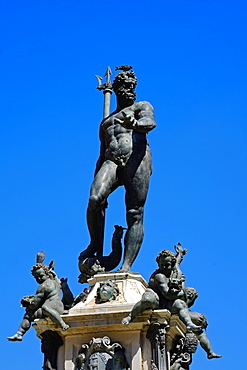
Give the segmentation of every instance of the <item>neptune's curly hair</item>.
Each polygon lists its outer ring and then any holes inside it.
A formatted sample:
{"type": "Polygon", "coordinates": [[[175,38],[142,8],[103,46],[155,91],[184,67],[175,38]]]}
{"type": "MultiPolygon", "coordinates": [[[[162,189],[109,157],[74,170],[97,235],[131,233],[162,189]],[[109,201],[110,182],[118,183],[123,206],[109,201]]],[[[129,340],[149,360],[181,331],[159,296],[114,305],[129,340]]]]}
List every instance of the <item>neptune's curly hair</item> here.
{"type": "Polygon", "coordinates": [[[124,84],[125,80],[130,79],[132,79],[134,84],[134,87],[136,87],[137,83],[137,79],[135,73],[132,71],[128,71],[126,72],[122,72],[118,73],[115,77],[112,85],[113,89],[114,93],[115,92],[124,84]]]}

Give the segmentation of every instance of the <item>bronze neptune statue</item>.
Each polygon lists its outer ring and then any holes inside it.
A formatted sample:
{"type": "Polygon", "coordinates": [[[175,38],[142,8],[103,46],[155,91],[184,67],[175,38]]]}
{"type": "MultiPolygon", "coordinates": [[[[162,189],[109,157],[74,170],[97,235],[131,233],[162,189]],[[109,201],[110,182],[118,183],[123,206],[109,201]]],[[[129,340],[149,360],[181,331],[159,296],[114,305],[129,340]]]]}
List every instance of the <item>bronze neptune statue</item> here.
{"type": "Polygon", "coordinates": [[[125,186],[125,199],[126,209],[127,229],[124,240],[124,260],[120,271],[125,272],[129,271],[138,253],[142,243],[144,234],[143,223],[143,213],[149,185],[150,176],[152,172],[151,154],[147,139],[147,133],[156,127],[152,105],[148,101],[135,102],[136,97],[135,88],[137,84],[137,79],[133,71],[123,71],[117,74],[113,82],[112,87],[117,99],[117,106],[116,110],[104,119],[100,125],[100,155],[96,165],[95,176],[91,187],[88,207],[87,212],[87,222],[91,240],[88,248],[81,253],[78,261],[83,261],[85,258],[102,255],[102,236],[104,233],[104,214],[107,203],[107,198],[114,190],[120,186],[125,186]]]}

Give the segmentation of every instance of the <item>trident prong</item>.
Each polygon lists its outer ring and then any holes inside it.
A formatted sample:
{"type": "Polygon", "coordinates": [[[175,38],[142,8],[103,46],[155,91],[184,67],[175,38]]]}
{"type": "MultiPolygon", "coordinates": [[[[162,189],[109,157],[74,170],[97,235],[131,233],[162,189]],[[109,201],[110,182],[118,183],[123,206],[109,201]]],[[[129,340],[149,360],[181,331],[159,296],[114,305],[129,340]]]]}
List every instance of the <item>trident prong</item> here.
{"type": "Polygon", "coordinates": [[[102,90],[104,95],[104,101],[103,118],[106,118],[110,113],[110,97],[112,93],[112,84],[110,80],[110,77],[112,74],[111,68],[108,66],[104,76],[106,76],[106,82],[107,83],[103,84],[102,83],[103,78],[97,75],[94,76],[97,78],[98,84],[97,88],[98,90],[102,90]]]}
{"type": "Polygon", "coordinates": [[[108,66],[106,72],[104,76],[107,76],[106,81],[106,85],[109,85],[110,83],[110,77],[112,74],[111,68],[108,66]]]}
{"type": "Polygon", "coordinates": [[[103,85],[102,86],[102,82],[103,78],[97,75],[94,76],[97,78],[98,84],[97,89],[101,90],[103,85]]]}

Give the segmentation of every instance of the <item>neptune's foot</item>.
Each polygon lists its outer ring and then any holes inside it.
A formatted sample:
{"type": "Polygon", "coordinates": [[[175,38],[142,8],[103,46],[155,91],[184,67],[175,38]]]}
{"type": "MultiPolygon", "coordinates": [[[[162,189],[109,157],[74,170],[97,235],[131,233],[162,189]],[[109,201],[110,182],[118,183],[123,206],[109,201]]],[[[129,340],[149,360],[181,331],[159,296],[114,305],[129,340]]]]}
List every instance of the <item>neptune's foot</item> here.
{"type": "Polygon", "coordinates": [[[97,250],[97,248],[96,248],[90,244],[89,245],[85,250],[80,253],[79,258],[80,261],[83,261],[84,259],[94,257],[95,254],[97,250]]]}

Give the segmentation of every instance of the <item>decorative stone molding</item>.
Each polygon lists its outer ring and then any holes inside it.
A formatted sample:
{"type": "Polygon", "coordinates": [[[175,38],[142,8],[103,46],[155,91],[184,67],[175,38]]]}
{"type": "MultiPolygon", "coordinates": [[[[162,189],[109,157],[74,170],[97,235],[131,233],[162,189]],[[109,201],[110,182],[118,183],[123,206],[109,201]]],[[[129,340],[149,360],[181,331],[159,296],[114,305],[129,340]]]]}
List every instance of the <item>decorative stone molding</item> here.
{"type": "Polygon", "coordinates": [[[59,347],[63,345],[63,341],[62,339],[57,332],[49,330],[47,330],[41,334],[41,350],[43,354],[44,352],[44,364],[43,369],[46,370],[57,370],[57,356],[59,347]]]}
{"type": "Polygon", "coordinates": [[[150,341],[151,342],[152,354],[152,369],[156,370],[167,370],[168,368],[168,361],[166,349],[166,326],[167,325],[156,322],[156,323],[151,324],[147,332],[147,337],[150,341]]]}
{"type": "Polygon", "coordinates": [[[192,362],[192,354],[196,352],[198,344],[198,340],[196,336],[193,332],[190,332],[186,333],[184,338],[180,338],[178,339],[173,351],[171,352],[170,365],[170,370],[189,370],[189,366],[192,362]]]}
{"type": "Polygon", "coordinates": [[[112,343],[109,337],[105,336],[102,338],[92,338],[89,344],[83,344],[80,349],[78,355],[75,360],[75,370],[92,370],[90,369],[99,370],[109,370],[113,369],[124,370],[130,370],[129,366],[126,360],[123,347],[118,343],[112,343]]]}

